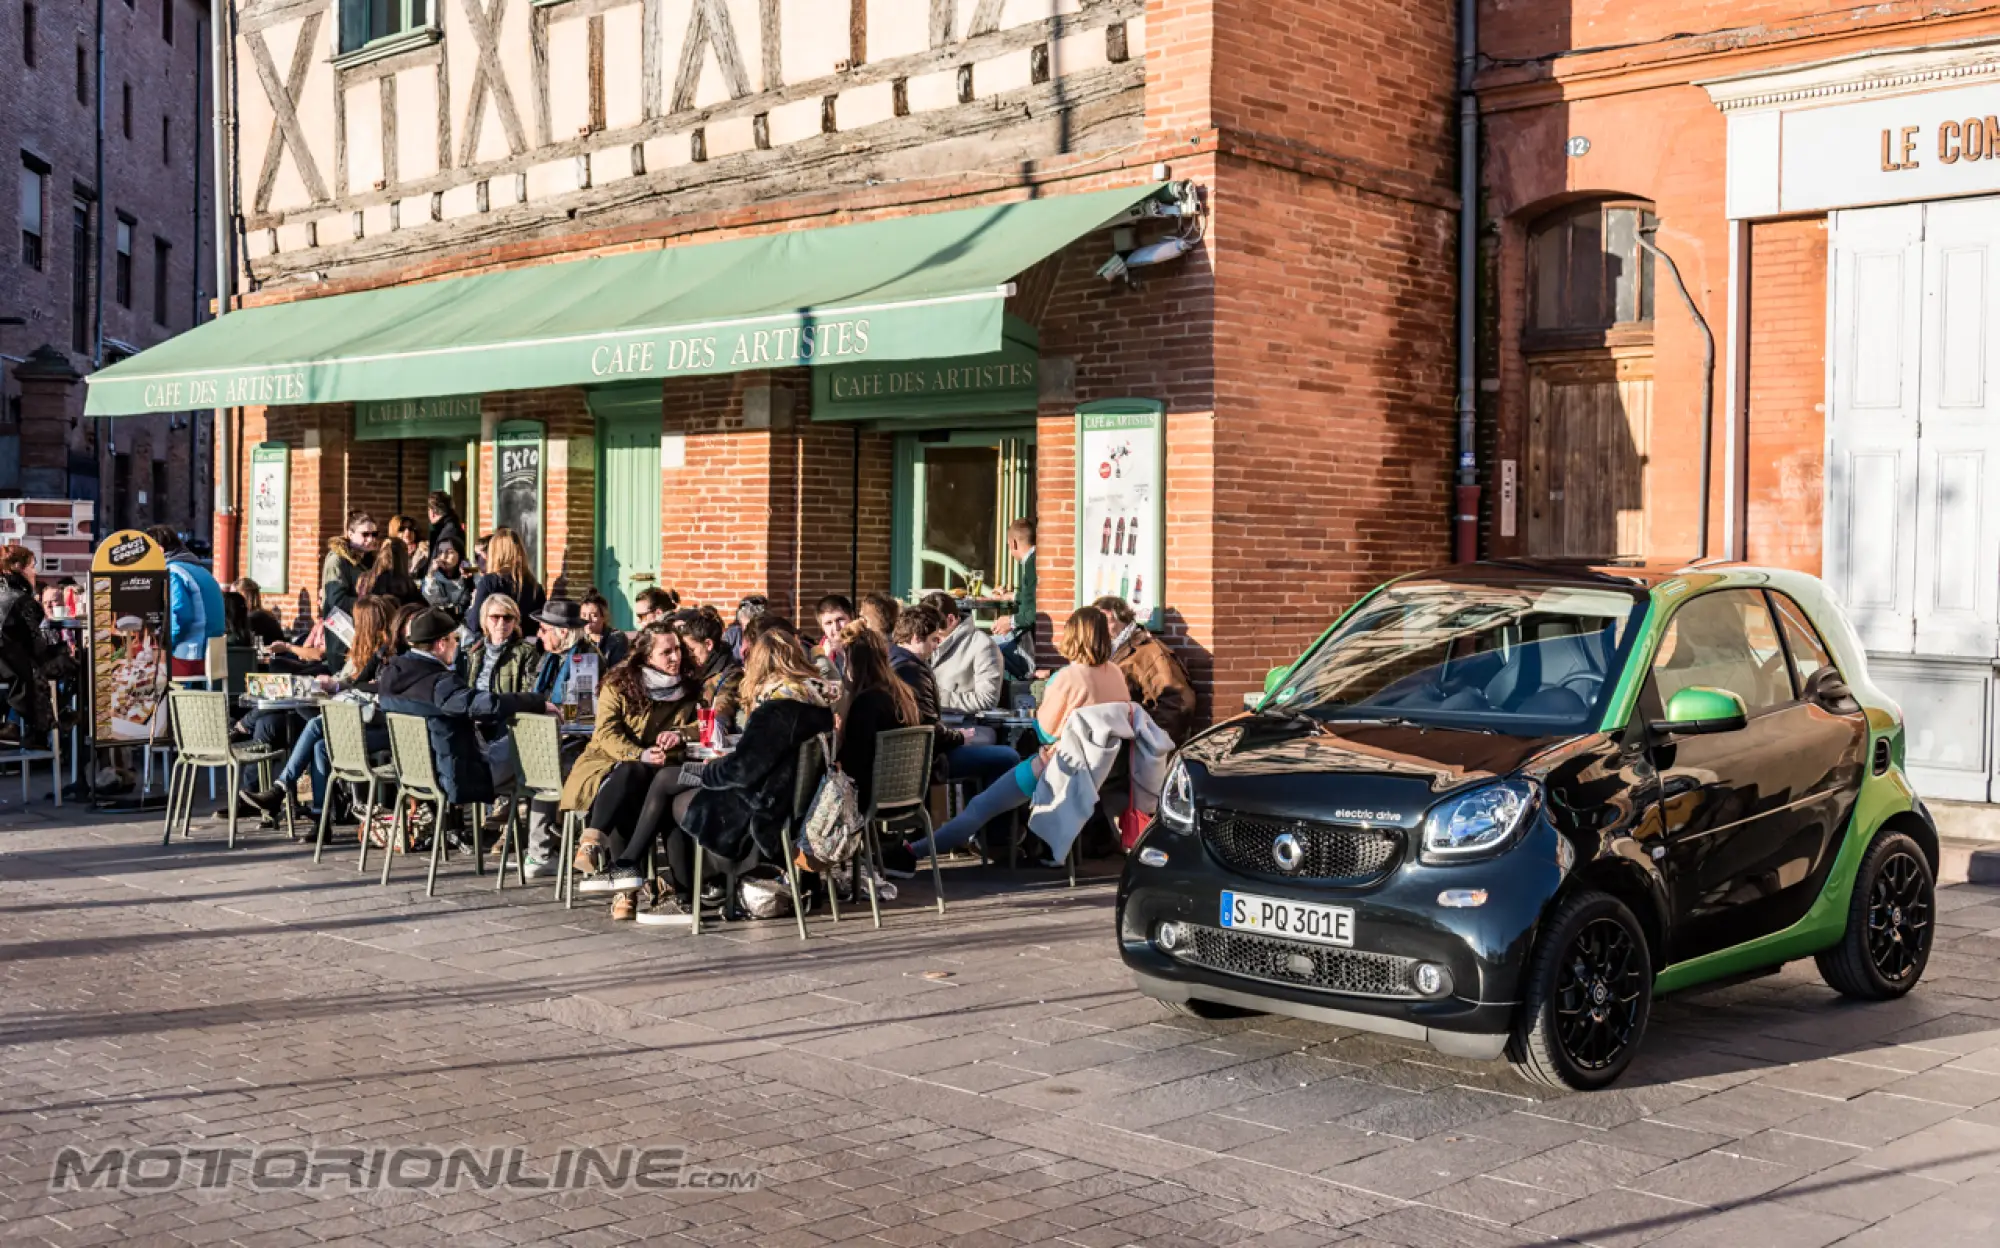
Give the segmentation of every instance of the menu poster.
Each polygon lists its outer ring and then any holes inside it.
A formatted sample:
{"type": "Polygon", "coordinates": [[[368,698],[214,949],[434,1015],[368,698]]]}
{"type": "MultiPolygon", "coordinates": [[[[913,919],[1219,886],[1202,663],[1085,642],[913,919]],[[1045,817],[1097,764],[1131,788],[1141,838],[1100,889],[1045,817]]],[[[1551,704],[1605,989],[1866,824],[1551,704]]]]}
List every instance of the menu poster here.
{"type": "Polygon", "coordinates": [[[159,730],[170,674],[167,629],[168,589],[164,551],[142,532],[127,530],[114,533],[95,551],[90,576],[90,667],[93,736],[100,742],[148,740],[159,730]]]}
{"type": "Polygon", "coordinates": [[[504,425],[495,433],[495,513],[497,526],[511,528],[519,537],[535,570],[540,573],[541,513],[543,491],[544,439],[542,426],[536,423],[525,423],[518,425],[504,425]]]}
{"type": "Polygon", "coordinates": [[[287,589],[289,480],[289,449],[284,443],[261,443],[251,451],[250,476],[249,574],[266,594],[283,592],[287,589]]]}
{"type": "Polygon", "coordinates": [[[1165,420],[1163,404],[1148,400],[1110,400],[1082,405],[1077,414],[1078,517],[1076,594],[1079,607],[1106,595],[1124,598],[1147,628],[1157,630],[1163,625],[1165,420]]]}

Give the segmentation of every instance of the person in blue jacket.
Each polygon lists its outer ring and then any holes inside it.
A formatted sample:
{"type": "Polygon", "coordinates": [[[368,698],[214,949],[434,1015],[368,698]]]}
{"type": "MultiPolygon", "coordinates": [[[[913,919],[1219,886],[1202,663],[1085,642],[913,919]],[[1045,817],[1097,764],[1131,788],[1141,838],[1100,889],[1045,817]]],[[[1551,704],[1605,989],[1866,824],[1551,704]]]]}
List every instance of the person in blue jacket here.
{"type": "Polygon", "coordinates": [[[209,570],[196,561],[174,530],[165,526],[152,526],[145,531],[166,553],[169,582],[169,617],[168,638],[172,663],[171,676],[178,678],[200,678],[209,676],[207,662],[210,639],[226,635],[226,622],[221,587],[209,570]]]}

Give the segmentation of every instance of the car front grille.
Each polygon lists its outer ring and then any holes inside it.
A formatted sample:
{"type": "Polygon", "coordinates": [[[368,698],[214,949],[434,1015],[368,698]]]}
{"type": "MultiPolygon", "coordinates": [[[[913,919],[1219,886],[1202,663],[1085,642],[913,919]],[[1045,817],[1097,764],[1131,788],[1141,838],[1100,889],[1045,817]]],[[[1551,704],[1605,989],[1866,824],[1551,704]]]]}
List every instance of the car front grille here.
{"type": "Polygon", "coordinates": [[[1411,999],[1419,995],[1409,981],[1416,959],[1332,947],[1193,924],[1184,924],[1191,937],[1170,955],[1187,964],[1270,983],[1306,987],[1344,994],[1411,999]]]}
{"type": "Polygon", "coordinates": [[[1208,846],[1226,866],[1237,872],[1277,879],[1351,886],[1366,885],[1383,877],[1396,865],[1404,848],[1401,830],[1287,819],[1216,810],[1202,811],[1203,836],[1208,846]],[[1304,852],[1296,870],[1283,871],[1274,856],[1274,845],[1280,835],[1290,833],[1304,852]]]}

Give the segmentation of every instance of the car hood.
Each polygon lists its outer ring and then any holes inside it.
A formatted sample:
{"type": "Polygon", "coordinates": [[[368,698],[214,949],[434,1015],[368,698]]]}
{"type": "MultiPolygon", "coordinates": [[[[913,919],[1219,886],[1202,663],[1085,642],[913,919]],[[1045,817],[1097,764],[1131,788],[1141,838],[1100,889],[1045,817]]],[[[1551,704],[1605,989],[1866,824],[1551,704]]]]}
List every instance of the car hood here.
{"type": "Polygon", "coordinates": [[[1516,773],[1539,756],[1575,738],[1568,736],[1519,737],[1449,728],[1375,723],[1312,723],[1274,716],[1248,715],[1211,729],[1184,748],[1180,755],[1193,765],[1197,804],[1282,817],[1414,827],[1443,795],[1516,773]]]}

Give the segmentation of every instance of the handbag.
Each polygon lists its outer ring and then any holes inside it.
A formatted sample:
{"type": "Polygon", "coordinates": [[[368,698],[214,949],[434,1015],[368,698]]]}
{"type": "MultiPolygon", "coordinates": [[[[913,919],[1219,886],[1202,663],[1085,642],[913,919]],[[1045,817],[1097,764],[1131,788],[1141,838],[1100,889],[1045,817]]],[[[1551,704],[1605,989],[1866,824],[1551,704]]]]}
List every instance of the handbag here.
{"type": "MultiPolygon", "coordinates": [[[[1153,817],[1139,808],[1136,785],[1130,776],[1128,766],[1128,800],[1126,806],[1117,816],[1116,825],[1121,848],[1128,854],[1150,825],[1153,817]]],[[[1136,744],[1136,709],[1132,718],[1134,731],[1133,739],[1136,744]]]]}
{"type": "Polygon", "coordinates": [[[863,831],[855,783],[836,764],[830,744],[824,735],[820,740],[826,764],[826,770],[813,796],[801,825],[799,839],[801,850],[816,871],[843,866],[852,860],[861,843],[863,831]]]}

